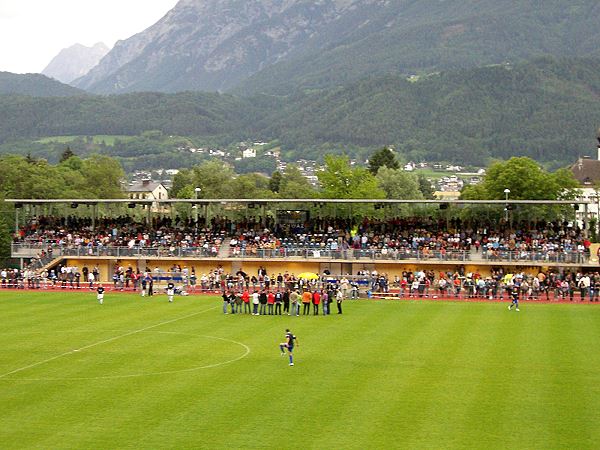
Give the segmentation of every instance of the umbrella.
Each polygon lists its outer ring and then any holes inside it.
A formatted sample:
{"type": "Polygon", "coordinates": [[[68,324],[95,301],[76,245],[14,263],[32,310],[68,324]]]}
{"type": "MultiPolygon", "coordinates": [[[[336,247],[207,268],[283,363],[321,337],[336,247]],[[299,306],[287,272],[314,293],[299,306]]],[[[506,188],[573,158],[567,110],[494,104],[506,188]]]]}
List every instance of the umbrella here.
{"type": "Polygon", "coordinates": [[[319,277],[317,274],[309,272],[304,272],[298,275],[299,280],[300,279],[318,279],[319,277]]]}

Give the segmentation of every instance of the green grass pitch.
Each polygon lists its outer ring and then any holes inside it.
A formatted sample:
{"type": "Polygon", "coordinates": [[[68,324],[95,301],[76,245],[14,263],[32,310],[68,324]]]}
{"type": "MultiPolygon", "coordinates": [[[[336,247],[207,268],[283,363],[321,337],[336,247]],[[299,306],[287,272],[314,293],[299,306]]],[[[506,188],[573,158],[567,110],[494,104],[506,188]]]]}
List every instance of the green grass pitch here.
{"type": "Polygon", "coordinates": [[[521,304],[521,312],[507,311],[506,304],[347,300],[343,315],[311,317],[223,315],[220,297],[178,297],[170,305],[163,294],[152,298],[107,293],[104,305],[97,304],[94,293],[1,292],[0,297],[0,441],[1,448],[261,448],[336,449],[407,448],[597,448],[600,436],[600,307],[577,304],[521,304]],[[279,353],[278,346],[288,326],[299,338],[294,368],[279,353]]]}

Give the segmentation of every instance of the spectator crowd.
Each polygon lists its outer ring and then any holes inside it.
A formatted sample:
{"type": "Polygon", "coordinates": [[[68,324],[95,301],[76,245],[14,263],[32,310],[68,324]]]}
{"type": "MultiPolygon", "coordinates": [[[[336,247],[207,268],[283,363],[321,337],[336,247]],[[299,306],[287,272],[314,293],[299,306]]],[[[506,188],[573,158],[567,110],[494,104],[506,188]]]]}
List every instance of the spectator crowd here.
{"type": "MultiPolygon", "coordinates": [[[[154,256],[185,256],[232,257],[253,256],[266,258],[293,255],[297,252],[311,252],[311,256],[326,255],[333,258],[370,256],[383,259],[436,258],[444,260],[481,258],[501,262],[508,259],[546,262],[585,263],[590,255],[590,241],[582,230],[567,223],[529,222],[508,226],[483,221],[464,223],[456,219],[449,221],[430,218],[364,219],[358,222],[347,219],[314,219],[304,224],[276,224],[271,218],[259,219],[249,218],[236,222],[217,216],[208,223],[168,218],[153,218],[150,226],[125,216],[95,220],[73,216],[65,217],[37,216],[15,232],[14,243],[39,249],[38,267],[58,250],[64,255],[73,250],[83,255],[99,255],[111,248],[121,248],[132,251],[144,249],[154,256]]],[[[307,280],[286,272],[269,275],[263,267],[255,274],[248,274],[241,270],[226,274],[220,266],[206,273],[196,273],[194,267],[175,265],[165,272],[157,268],[123,267],[117,263],[111,276],[113,289],[153,292],[153,286],[172,281],[186,291],[219,292],[225,296],[243,293],[266,295],[268,304],[270,294],[285,293],[319,292],[320,298],[339,291],[344,299],[391,294],[407,298],[464,298],[505,299],[516,286],[522,298],[554,300],[588,299],[597,302],[600,294],[600,275],[596,272],[586,273],[581,270],[556,269],[536,274],[506,273],[500,268],[493,268],[490,274],[464,273],[460,268],[454,271],[436,271],[431,268],[389,276],[375,271],[362,271],[353,275],[332,277],[328,272],[307,280]]],[[[24,269],[4,269],[0,271],[1,287],[6,288],[32,288],[91,289],[100,278],[99,267],[59,267],[49,270],[40,270],[34,264],[24,269]]]]}
{"type": "MultiPolygon", "coordinates": [[[[269,274],[263,266],[253,275],[240,270],[235,273],[226,273],[222,267],[197,275],[194,267],[174,265],[167,271],[146,268],[142,271],[138,268],[126,267],[116,264],[110,282],[113,290],[151,293],[170,282],[176,283],[182,293],[220,293],[225,296],[238,296],[245,292],[269,295],[288,292],[319,292],[322,297],[324,292],[337,294],[339,290],[342,299],[356,299],[360,297],[392,297],[422,299],[471,299],[494,300],[508,299],[516,286],[521,299],[555,301],[586,301],[597,302],[600,297],[600,271],[541,270],[536,274],[521,272],[508,272],[500,268],[493,268],[488,276],[475,272],[464,272],[463,268],[453,271],[437,271],[431,268],[414,271],[404,271],[391,277],[387,274],[364,270],[354,275],[334,276],[327,272],[308,278],[302,278],[292,273],[284,272],[269,274]]],[[[0,270],[0,284],[1,288],[24,289],[93,289],[100,280],[99,266],[80,268],[60,265],[55,269],[38,271],[30,268],[0,270]]]]}
{"type": "Polygon", "coordinates": [[[484,259],[491,261],[536,261],[543,262],[584,263],[589,259],[591,242],[580,229],[565,223],[523,223],[507,229],[503,224],[450,222],[428,218],[377,220],[365,219],[359,223],[340,219],[315,219],[304,225],[278,225],[271,220],[261,221],[247,219],[235,223],[222,217],[214,217],[209,224],[170,218],[154,218],[150,226],[127,217],[98,219],[93,225],[90,218],[41,216],[33,219],[15,234],[14,243],[39,248],[43,256],[58,249],[64,254],[77,251],[79,255],[102,255],[114,248],[122,249],[120,255],[143,251],[147,256],[260,257],[304,256],[311,257],[391,259],[452,260],[484,259]],[[228,243],[225,255],[220,251],[224,243],[228,243]]]}

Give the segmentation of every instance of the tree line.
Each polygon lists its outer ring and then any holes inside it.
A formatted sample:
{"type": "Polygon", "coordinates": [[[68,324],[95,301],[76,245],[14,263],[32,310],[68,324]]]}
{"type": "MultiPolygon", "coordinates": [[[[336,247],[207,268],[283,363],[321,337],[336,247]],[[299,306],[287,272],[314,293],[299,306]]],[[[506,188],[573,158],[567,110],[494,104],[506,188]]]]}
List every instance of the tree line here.
{"type": "MultiPolygon", "coordinates": [[[[232,167],[217,160],[211,160],[181,171],[174,178],[170,194],[172,198],[201,199],[237,198],[328,199],[391,199],[424,200],[433,198],[431,185],[415,174],[400,169],[395,153],[385,147],[372,153],[369,166],[352,165],[347,155],[326,155],[324,168],[317,172],[318,184],[313,186],[295,165],[289,164],[283,172],[275,171],[270,177],[254,173],[238,175],[232,167]]],[[[36,158],[11,155],[0,156],[0,164],[4,169],[0,174],[0,198],[61,199],[126,198],[123,169],[115,159],[101,155],[92,155],[83,159],[68,149],[61,155],[61,161],[55,165],[36,158]]],[[[577,183],[571,173],[564,169],[549,173],[531,159],[521,157],[491,164],[482,184],[465,188],[460,197],[466,199],[504,199],[504,189],[510,189],[512,199],[572,200],[576,197],[577,183]]],[[[433,206],[394,205],[390,207],[376,204],[345,206],[332,206],[311,204],[304,206],[317,215],[361,218],[366,217],[382,218],[421,215],[469,220],[485,215],[493,220],[502,218],[502,208],[471,206],[450,211],[433,206]]],[[[555,220],[559,217],[569,219],[574,215],[571,207],[536,207],[522,208],[514,213],[516,219],[555,220]]],[[[0,219],[0,257],[6,258],[10,252],[11,231],[14,226],[14,213],[12,206],[2,201],[0,219]]],[[[187,218],[192,216],[192,204],[177,204],[173,213],[187,218]]],[[[54,210],[60,214],[79,213],[64,207],[54,210]]],[[[240,211],[221,209],[218,214],[244,214],[240,211]]]]}

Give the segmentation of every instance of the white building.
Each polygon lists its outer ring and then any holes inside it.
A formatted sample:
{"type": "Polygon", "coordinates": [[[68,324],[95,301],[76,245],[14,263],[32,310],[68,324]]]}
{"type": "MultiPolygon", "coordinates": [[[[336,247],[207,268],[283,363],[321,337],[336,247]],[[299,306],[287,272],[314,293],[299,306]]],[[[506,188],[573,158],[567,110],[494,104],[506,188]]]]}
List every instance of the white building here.
{"type": "Polygon", "coordinates": [[[570,169],[574,176],[580,184],[581,195],[578,199],[583,202],[590,202],[587,206],[587,217],[586,214],[586,208],[584,203],[577,205],[576,218],[579,227],[594,217],[598,222],[600,209],[600,144],[598,150],[598,159],[593,159],[589,157],[582,157],[578,159],[576,163],[571,166],[570,169]]]}
{"type": "Polygon", "coordinates": [[[248,148],[242,151],[242,157],[243,159],[252,158],[256,158],[256,149],[252,148],[248,148]]]}
{"type": "MultiPolygon", "coordinates": [[[[169,198],[167,188],[161,183],[146,179],[146,180],[135,182],[128,187],[128,198],[132,200],[140,199],[165,200],[169,198]]],[[[168,212],[168,207],[163,204],[156,203],[152,203],[151,211],[157,213],[164,213],[168,212]]]]}

